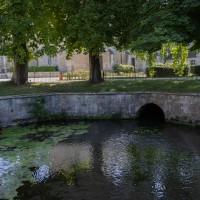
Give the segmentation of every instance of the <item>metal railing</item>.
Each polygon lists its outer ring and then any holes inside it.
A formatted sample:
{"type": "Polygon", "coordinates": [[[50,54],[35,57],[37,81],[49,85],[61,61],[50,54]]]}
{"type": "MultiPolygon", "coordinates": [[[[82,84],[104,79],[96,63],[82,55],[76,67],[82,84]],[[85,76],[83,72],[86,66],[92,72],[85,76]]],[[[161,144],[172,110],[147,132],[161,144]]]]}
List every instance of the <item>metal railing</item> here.
{"type": "MultiPolygon", "coordinates": [[[[28,82],[49,82],[68,81],[72,81],[89,80],[89,71],[85,71],[81,73],[74,72],[66,73],[61,72],[56,74],[55,74],[51,72],[47,72],[41,76],[36,75],[36,73],[30,74],[29,79],[28,77],[28,82]]],[[[134,73],[135,72],[127,73],[117,73],[110,71],[105,71],[105,70],[101,72],[104,80],[134,80],[138,79],[153,80],[164,79],[181,80],[185,79],[187,80],[196,79],[200,79],[200,77],[198,76],[188,77],[190,76],[178,77],[157,77],[153,78],[147,77],[146,73],[142,72],[138,72],[134,73]]],[[[0,81],[9,80],[12,78],[11,73],[0,73],[0,81]]]]}

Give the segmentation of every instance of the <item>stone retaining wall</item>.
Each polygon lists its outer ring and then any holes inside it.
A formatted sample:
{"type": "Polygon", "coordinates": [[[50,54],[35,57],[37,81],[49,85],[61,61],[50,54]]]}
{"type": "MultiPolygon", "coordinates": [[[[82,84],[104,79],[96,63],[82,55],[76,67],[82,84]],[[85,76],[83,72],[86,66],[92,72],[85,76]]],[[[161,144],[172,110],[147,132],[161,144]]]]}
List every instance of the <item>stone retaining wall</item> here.
{"type": "MultiPolygon", "coordinates": [[[[63,113],[70,117],[97,117],[120,116],[123,118],[129,118],[136,117],[138,110],[144,105],[149,103],[153,103],[159,106],[163,111],[165,115],[165,119],[169,121],[173,121],[181,123],[188,123],[198,125],[200,125],[200,94],[159,93],[141,92],[133,93],[119,92],[114,93],[63,93],[47,94],[39,95],[44,98],[45,102],[45,108],[52,114],[59,114],[63,113]]],[[[31,105],[36,99],[36,95],[23,95],[21,96],[10,96],[0,98],[0,126],[4,126],[27,122],[34,120],[30,113],[31,105]]]]}

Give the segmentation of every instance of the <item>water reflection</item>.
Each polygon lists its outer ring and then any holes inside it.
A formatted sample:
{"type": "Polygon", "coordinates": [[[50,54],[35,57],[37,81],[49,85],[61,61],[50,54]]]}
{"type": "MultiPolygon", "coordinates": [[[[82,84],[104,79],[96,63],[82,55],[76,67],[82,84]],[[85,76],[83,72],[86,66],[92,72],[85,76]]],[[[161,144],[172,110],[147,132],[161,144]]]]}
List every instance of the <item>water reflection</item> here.
{"type": "MultiPolygon", "coordinates": [[[[17,199],[43,199],[47,198],[52,199],[85,199],[89,200],[97,199],[114,200],[121,199],[125,200],[140,199],[156,200],[165,199],[185,199],[189,200],[198,199],[200,195],[199,187],[200,185],[200,158],[198,149],[196,144],[200,141],[200,135],[198,135],[198,130],[190,129],[173,125],[151,126],[139,125],[132,121],[108,121],[104,122],[93,122],[89,128],[86,134],[78,135],[71,135],[61,142],[42,151],[41,147],[35,149],[32,160],[37,166],[27,163],[34,181],[23,182],[17,190],[17,199]],[[194,134],[195,142],[191,141],[194,134]],[[45,160],[41,159],[45,154],[45,160]]],[[[3,173],[7,173],[10,169],[12,174],[15,170],[16,166],[22,161],[22,155],[13,162],[9,162],[4,159],[0,159],[0,178],[3,173]]],[[[7,180],[1,179],[1,187],[7,180]]],[[[24,177],[21,181],[27,180],[24,177]]]]}
{"type": "Polygon", "coordinates": [[[46,165],[42,165],[38,167],[39,168],[35,170],[33,174],[33,176],[36,180],[38,182],[44,181],[46,179],[50,176],[50,170],[48,166],[46,165]]]}
{"type": "Polygon", "coordinates": [[[91,145],[90,145],[86,143],[77,143],[71,144],[66,141],[65,143],[60,143],[53,147],[49,152],[49,158],[51,162],[51,169],[53,174],[55,172],[62,168],[66,168],[65,169],[69,168],[72,164],[80,162],[81,163],[82,162],[91,163],[91,153],[92,149],[91,145]]]}
{"type": "Polygon", "coordinates": [[[103,167],[102,169],[104,173],[104,175],[108,177],[112,182],[115,186],[120,186],[121,182],[122,184],[123,178],[122,178],[125,174],[126,167],[128,164],[128,155],[126,149],[128,144],[130,139],[128,134],[119,135],[121,134],[117,134],[112,136],[104,143],[102,151],[103,155],[103,167]]]}

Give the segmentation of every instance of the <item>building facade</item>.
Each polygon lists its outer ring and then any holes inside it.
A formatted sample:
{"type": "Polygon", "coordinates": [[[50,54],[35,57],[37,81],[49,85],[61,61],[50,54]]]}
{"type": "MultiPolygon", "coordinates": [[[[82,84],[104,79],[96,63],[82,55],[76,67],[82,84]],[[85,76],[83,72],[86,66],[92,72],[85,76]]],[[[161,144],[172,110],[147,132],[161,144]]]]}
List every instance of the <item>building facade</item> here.
{"type": "MultiPolygon", "coordinates": [[[[71,59],[67,60],[66,57],[66,52],[59,52],[55,57],[51,57],[46,55],[40,57],[36,60],[32,60],[29,62],[29,66],[57,66],[59,70],[59,71],[68,72],[72,72],[78,70],[89,70],[89,58],[88,54],[86,54],[80,53],[82,54],[73,53],[71,59]]],[[[110,47],[106,49],[106,50],[100,57],[100,61],[102,71],[103,70],[113,71],[112,70],[113,65],[118,64],[124,64],[131,65],[135,66],[136,71],[139,72],[144,72],[146,67],[146,63],[132,54],[128,51],[117,51],[114,47],[110,47]]],[[[9,71],[9,67],[14,65],[12,64],[14,63],[8,61],[7,57],[3,56],[0,56],[0,73],[9,71]]]]}
{"type": "MultiPolygon", "coordinates": [[[[188,56],[186,60],[189,65],[192,66],[200,66],[200,53],[196,53],[196,52],[189,51],[188,56]]],[[[172,62],[172,56],[171,53],[167,59],[168,62],[172,62]]]]}

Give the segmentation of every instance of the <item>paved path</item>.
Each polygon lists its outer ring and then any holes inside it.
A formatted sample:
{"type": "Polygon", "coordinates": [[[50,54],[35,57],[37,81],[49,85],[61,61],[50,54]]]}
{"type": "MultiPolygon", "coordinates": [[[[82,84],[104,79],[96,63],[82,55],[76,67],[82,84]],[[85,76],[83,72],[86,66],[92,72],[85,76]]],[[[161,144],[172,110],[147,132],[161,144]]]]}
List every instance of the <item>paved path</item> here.
{"type": "MultiPolygon", "coordinates": [[[[52,77],[50,78],[28,78],[28,82],[58,82],[59,80],[59,78],[57,77],[52,77]]],[[[10,81],[12,79],[0,79],[0,82],[6,81],[10,81]]]]}

